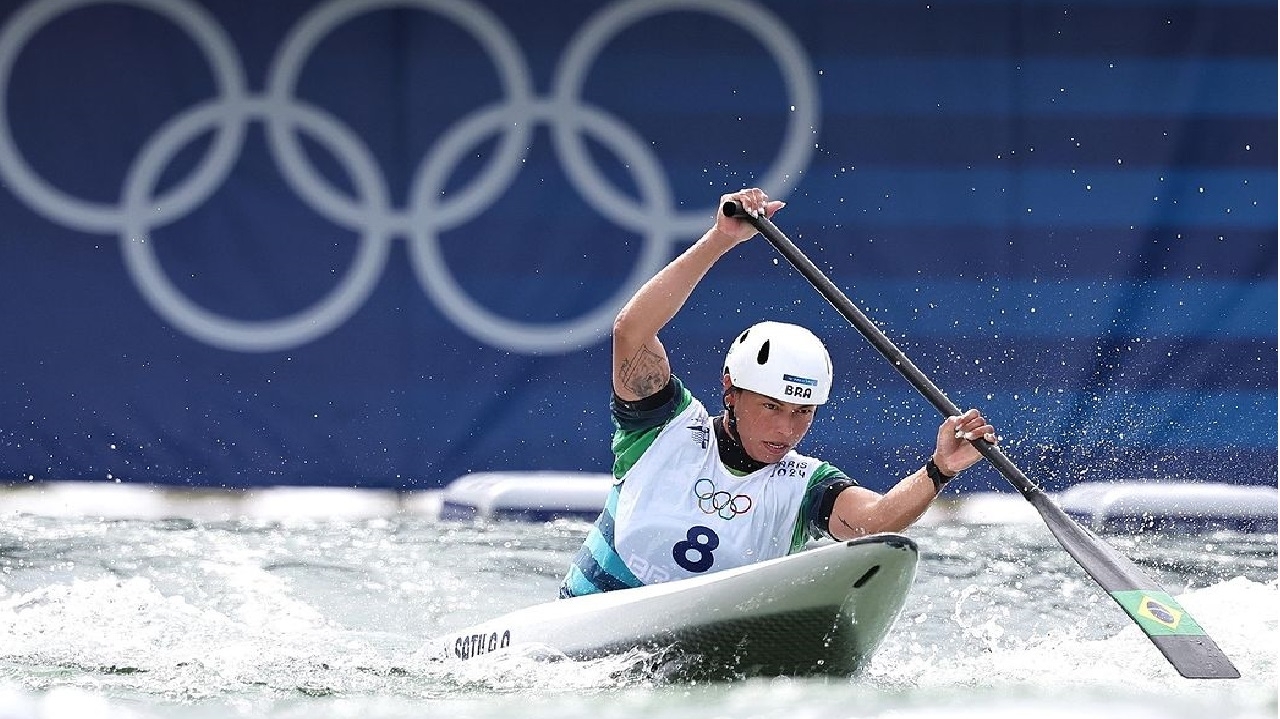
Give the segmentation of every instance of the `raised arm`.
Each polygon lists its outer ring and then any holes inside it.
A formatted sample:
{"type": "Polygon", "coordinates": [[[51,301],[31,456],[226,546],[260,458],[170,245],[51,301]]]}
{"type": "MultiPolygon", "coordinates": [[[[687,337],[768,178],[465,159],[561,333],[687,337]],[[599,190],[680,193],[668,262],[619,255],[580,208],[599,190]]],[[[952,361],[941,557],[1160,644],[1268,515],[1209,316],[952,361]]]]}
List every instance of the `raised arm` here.
{"type": "Polygon", "coordinates": [[[785,204],[779,201],[770,201],[760,189],[749,189],[721,196],[714,225],[702,237],[644,284],[619,312],[613,327],[613,390],[621,400],[634,401],[654,394],[666,384],[672,372],[666,351],[657,334],[675,315],[687,300],[696,286],[715,262],[736,245],[752,237],[757,231],[745,220],[726,217],[720,209],[727,200],[735,200],[750,213],[763,212],[770,217],[785,204]]]}

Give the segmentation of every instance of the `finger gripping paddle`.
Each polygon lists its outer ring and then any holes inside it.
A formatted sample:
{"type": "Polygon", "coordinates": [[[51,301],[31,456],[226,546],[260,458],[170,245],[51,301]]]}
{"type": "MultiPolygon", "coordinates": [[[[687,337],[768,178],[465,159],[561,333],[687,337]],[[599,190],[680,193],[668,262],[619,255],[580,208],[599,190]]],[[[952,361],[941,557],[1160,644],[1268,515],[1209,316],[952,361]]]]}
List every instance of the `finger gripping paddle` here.
{"type": "MultiPolygon", "coordinates": [[[[1118,603],[1182,676],[1190,678],[1238,678],[1241,674],[1211,638],[1177,602],[1139,568],[1105,542],[1070,518],[995,445],[981,439],[971,440],[980,453],[1034,506],[1051,532],[1078,564],[1118,603]]],[[[791,265],[895,367],[944,417],[959,415],[962,411],[848,298],[767,216],[747,214],[737,202],[727,201],[721,209],[726,216],[743,219],[757,229],[791,265]]]]}

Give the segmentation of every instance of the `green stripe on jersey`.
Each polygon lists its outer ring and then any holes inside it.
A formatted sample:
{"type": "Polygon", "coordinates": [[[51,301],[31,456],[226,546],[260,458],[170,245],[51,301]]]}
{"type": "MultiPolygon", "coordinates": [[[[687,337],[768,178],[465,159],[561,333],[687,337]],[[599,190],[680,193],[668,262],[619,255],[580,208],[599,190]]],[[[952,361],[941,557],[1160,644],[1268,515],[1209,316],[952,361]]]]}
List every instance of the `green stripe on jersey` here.
{"type": "Polygon", "coordinates": [[[809,490],[834,474],[842,474],[839,469],[822,460],[809,478],[806,486],[805,499],[797,516],[793,530],[790,554],[803,550],[807,545],[810,538],[807,524],[810,511],[810,504],[813,499],[809,494],[809,490]]]}
{"type": "Polygon", "coordinates": [[[681,393],[672,416],[661,425],[643,430],[624,430],[618,427],[613,436],[611,448],[615,458],[613,465],[613,476],[617,479],[621,479],[635,464],[656,439],[659,433],[677,416],[685,410],[692,402],[692,393],[681,384],[680,387],[681,393]]]}

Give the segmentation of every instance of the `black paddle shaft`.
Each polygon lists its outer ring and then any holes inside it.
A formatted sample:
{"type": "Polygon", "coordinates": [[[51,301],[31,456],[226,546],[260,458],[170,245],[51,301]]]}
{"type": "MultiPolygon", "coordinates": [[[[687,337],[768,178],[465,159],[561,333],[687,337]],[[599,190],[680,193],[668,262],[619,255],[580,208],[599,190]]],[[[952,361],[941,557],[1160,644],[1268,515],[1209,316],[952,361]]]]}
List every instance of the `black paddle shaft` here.
{"type": "MultiPolygon", "coordinates": [[[[1189,630],[1170,636],[1151,628],[1140,611],[1124,599],[1128,595],[1148,592],[1176,606],[1175,601],[1136,565],[1068,516],[995,445],[982,439],[974,439],[971,443],[1035,508],[1059,543],[1076,561],[1138,624],[1179,673],[1188,678],[1237,678],[1241,675],[1210,637],[1201,631],[1189,630]]],[[[826,276],[766,215],[746,213],[737,202],[728,201],[720,208],[726,216],[743,219],[757,229],[813,286],[842,315],[945,417],[959,415],[961,410],[877,327],[826,276]]]]}
{"type": "MultiPolygon", "coordinates": [[[[912,384],[944,417],[960,415],[962,411],[817,267],[774,223],[764,215],[754,216],[744,212],[738,203],[730,201],[725,203],[723,211],[726,216],[744,219],[754,226],[822,295],[839,312],[912,384]]],[[[971,441],[981,454],[1018,490],[1026,497],[1042,491],[995,445],[981,438],[971,441]]]]}

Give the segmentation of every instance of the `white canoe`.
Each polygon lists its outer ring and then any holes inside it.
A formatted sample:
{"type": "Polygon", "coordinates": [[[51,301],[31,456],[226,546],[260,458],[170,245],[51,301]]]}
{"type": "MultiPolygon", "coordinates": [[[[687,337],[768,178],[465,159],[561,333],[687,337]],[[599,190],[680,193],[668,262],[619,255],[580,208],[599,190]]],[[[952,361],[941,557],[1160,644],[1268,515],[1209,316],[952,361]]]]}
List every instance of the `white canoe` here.
{"type": "Polygon", "coordinates": [[[916,543],[901,534],[878,534],[846,542],[826,544],[793,555],[691,579],[543,603],[438,637],[426,647],[430,657],[446,661],[460,661],[519,648],[548,650],[547,655],[587,660],[643,648],[660,657],[665,677],[675,679],[729,679],[754,676],[853,675],[878,648],[901,609],[914,578],[918,557],[916,543]]]}

